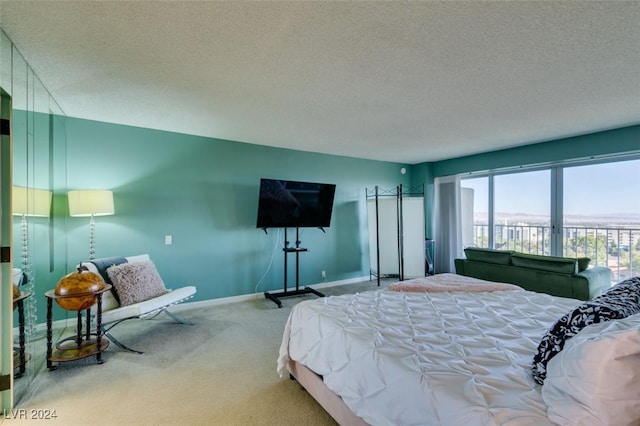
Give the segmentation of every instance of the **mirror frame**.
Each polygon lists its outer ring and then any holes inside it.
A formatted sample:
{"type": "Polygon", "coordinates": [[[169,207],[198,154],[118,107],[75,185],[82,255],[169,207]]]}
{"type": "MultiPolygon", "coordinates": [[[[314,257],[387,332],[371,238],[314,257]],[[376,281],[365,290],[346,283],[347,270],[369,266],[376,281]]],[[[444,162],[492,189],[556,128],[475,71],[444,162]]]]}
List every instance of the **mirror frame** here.
{"type": "MultiPolygon", "coordinates": [[[[10,409],[22,399],[38,373],[44,371],[46,352],[43,348],[45,344],[46,302],[42,296],[47,290],[54,288],[59,278],[66,274],[67,258],[66,225],[67,221],[66,194],[67,190],[66,169],[67,158],[66,143],[66,116],[61,108],[7,35],[0,28],[0,43],[2,59],[0,63],[0,86],[12,100],[11,115],[11,154],[3,157],[2,170],[11,169],[7,180],[3,172],[2,199],[8,198],[8,204],[3,204],[3,211],[11,212],[11,195],[13,185],[25,187],[28,194],[32,194],[38,189],[51,192],[52,200],[48,214],[38,217],[31,215],[3,215],[3,221],[8,220],[10,224],[2,233],[3,241],[11,246],[12,265],[7,268],[3,265],[3,280],[13,281],[11,267],[24,269],[29,279],[24,287],[31,294],[24,302],[26,338],[25,347],[29,355],[24,374],[18,377],[11,374],[13,383],[8,398],[3,394],[3,409],[10,409]]],[[[11,363],[11,372],[17,372],[13,363],[13,349],[18,323],[17,313],[0,296],[0,315],[9,329],[1,334],[11,336],[2,341],[2,363],[9,356],[11,363]]],[[[36,203],[32,195],[25,202],[32,208],[36,203]]]]}

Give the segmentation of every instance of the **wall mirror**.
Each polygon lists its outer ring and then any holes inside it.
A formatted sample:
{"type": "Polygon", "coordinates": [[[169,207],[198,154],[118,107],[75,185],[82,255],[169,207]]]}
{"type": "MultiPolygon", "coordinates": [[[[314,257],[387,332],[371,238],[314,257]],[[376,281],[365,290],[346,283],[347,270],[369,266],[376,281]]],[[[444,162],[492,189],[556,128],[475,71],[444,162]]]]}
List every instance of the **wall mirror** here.
{"type": "Polygon", "coordinates": [[[44,293],[55,286],[57,282],[66,272],[66,140],[65,117],[63,112],[34,72],[4,32],[0,32],[3,61],[0,66],[0,86],[11,97],[12,105],[11,129],[12,149],[11,164],[12,170],[12,214],[13,222],[12,255],[13,279],[21,290],[23,310],[13,309],[14,367],[13,400],[16,406],[28,390],[36,375],[44,372],[46,348],[46,305],[44,293]]]}

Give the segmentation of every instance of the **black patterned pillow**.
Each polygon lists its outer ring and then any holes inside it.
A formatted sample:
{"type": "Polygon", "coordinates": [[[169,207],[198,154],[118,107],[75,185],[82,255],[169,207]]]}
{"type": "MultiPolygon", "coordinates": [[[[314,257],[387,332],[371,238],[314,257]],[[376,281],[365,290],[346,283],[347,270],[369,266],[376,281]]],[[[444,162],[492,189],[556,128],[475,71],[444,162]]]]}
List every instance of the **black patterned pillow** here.
{"type": "Polygon", "coordinates": [[[579,332],[588,325],[611,320],[625,318],[640,312],[640,277],[633,277],[614,286],[601,295],[580,305],[557,321],[545,335],[538,347],[533,359],[532,370],[534,380],[539,384],[543,384],[546,374],[547,363],[562,350],[567,340],[579,332]]]}

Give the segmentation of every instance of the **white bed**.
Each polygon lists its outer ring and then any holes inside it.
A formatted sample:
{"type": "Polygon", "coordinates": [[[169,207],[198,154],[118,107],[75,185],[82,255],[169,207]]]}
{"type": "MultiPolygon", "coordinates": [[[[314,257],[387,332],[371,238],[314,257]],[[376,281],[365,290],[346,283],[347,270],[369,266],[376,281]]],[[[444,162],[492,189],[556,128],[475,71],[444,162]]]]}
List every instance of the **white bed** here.
{"type": "Polygon", "coordinates": [[[463,291],[409,292],[380,290],[350,295],[328,297],[299,303],[293,308],[285,327],[277,368],[281,377],[291,372],[341,424],[402,425],[551,425],[541,393],[542,387],[534,382],[531,373],[532,356],[546,331],[562,316],[579,305],[580,301],[521,290],[470,292],[463,291]]]}
{"type": "MultiPolygon", "coordinates": [[[[443,275],[416,283],[404,282],[402,289],[413,288],[412,292],[382,290],[305,301],[294,306],[285,327],[277,365],[279,375],[292,374],[341,425],[534,425],[569,424],[592,425],[640,425],[640,321],[640,314],[614,321],[588,325],[576,336],[568,340],[563,349],[548,365],[548,375],[543,387],[534,381],[531,368],[533,356],[547,330],[562,317],[580,306],[582,301],[536,293],[484,281],[460,281],[460,277],[443,275]],[[425,292],[419,289],[425,282],[429,290],[425,292]],[[451,291],[454,285],[465,291],[451,291]]],[[[624,300],[636,306],[640,303],[640,278],[634,278],[635,299],[624,293],[624,300]]]]}

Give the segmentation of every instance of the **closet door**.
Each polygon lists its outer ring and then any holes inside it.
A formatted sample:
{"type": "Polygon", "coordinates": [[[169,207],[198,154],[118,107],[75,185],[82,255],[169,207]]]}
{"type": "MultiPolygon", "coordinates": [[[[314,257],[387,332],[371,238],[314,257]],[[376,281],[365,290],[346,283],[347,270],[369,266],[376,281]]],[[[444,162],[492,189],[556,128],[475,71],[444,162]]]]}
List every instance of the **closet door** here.
{"type": "Polygon", "coordinates": [[[378,209],[377,213],[379,234],[376,231],[376,200],[367,200],[369,230],[370,260],[370,270],[378,276],[399,276],[398,225],[398,211],[396,198],[390,199],[378,199],[378,209]],[[379,247],[380,265],[380,271],[377,270],[377,261],[378,249],[379,247]]]}
{"type": "Polygon", "coordinates": [[[378,225],[376,229],[376,200],[367,200],[369,228],[370,258],[370,269],[375,275],[406,279],[425,276],[425,230],[424,197],[406,197],[401,200],[393,198],[378,199],[377,210],[378,225]],[[380,270],[378,271],[377,265],[378,247],[380,260],[380,270]],[[399,214],[403,215],[399,222],[399,214]]]}
{"type": "Polygon", "coordinates": [[[425,228],[424,197],[411,197],[402,199],[402,230],[403,234],[402,243],[402,255],[403,273],[404,279],[416,278],[425,276],[425,228]]]}

